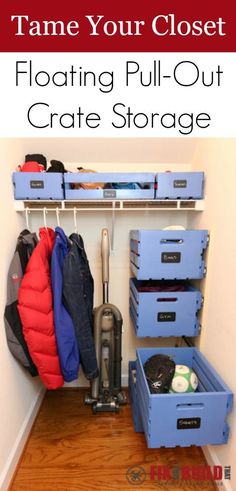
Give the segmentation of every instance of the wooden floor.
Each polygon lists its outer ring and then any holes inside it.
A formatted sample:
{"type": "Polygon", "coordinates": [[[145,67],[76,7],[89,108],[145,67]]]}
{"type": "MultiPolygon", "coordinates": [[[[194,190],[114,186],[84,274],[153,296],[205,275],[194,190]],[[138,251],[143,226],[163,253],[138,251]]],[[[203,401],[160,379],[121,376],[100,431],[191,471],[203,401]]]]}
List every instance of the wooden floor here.
{"type": "Polygon", "coordinates": [[[66,389],[47,393],[10,489],[12,491],[132,491],[132,489],[146,490],[185,491],[198,490],[215,491],[216,487],[213,482],[181,481],[175,479],[171,482],[150,479],[150,465],[159,466],[163,465],[182,468],[182,466],[206,465],[201,448],[196,447],[167,449],[147,449],[144,434],[134,433],[131,416],[130,405],[123,406],[119,414],[105,413],[93,415],[90,407],[86,407],[83,402],[85,391],[81,389],[66,389]],[[141,481],[146,472],[145,482],[141,481]],[[137,466],[141,467],[145,472],[140,471],[137,466]]]}

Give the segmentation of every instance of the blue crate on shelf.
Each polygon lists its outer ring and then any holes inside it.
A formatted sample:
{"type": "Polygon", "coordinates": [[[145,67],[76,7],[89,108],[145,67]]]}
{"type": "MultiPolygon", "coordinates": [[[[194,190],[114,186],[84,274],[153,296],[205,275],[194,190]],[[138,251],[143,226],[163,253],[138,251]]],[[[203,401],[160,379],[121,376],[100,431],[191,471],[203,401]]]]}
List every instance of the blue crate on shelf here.
{"type": "Polygon", "coordinates": [[[63,177],[62,173],[26,172],[14,172],[12,177],[14,188],[14,198],[17,200],[36,200],[40,199],[45,200],[64,200],[63,177]]]}
{"type": "Polygon", "coordinates": [[[137,279],[145,280],[152,279],[160,280],[164,279],[168,280],[181,279],[199,279],[204,277],[205,271],[204,252],[208,244],[208,230],[130,230],[130,262],[132,270],[137,279]]]}
{"type": "Polygon", "coordinates": [[[89,172],[87,173],[68,173],[64,175],[65,189],[65,198],[69,200],[93,200],[106,199],[113,200],[118,199],[122,200],[131,199],[154,199],[155,173],[97,173],[89,172]],[[90,189],[88,185],[96,186],[97,183],[97,189],[90,189]]]}
{"type": "Polygon", "coordinates": [[[137,353],[137,360],[136,364],[137,374],[137,400],[148,448],[153,448],[197,445],[198,446],[223,444],[227,443],[229,432],[229,427],[226,419],[233,407],[233,395],[231,391],[207,360],[196,348],[138,348],[137,353]],[[160,394],[151,394],[146,379],[143,367],[148,358],[157,354],[164,354],[170,356],[176,364],[183,364],[192,368],[198,376],[199,384],[197,392],[178,394],[174,393],[160,394]]]}
{"type": "Polygon", "coordinates": [[[162,172],[157,174],[156,179],[157,180],[155,196],[156,199],[203,199],[204,179],[204,172],[162,172]]]}
{"type": "Polygon", "coordinates": [[[202,296],[199,290],[188,284],[184,285],[184,291],[165,291],[165,283],[156,281],[151,283],[151,291],[141,291],[143,287],[151,282],[140,281],[134,278],[130,278],[130,315],[138,337],[153,337],[184,336],[197,336],[199,333],[200,322],[199,324],[198,313],[202,304],[202,296]],[[153,291],[158,286],[158,291],[153,291]],[[159,291],[161,287],[164,291],[159,291]]]}
{"type": "Polygon", "coordinates": [[[130,361],[128,367],[129,365],[129,376],[128,378],[129,392],[131,407],[131,409],[133,421],[135,432],[143,432],[143,428],[140,414],[137,402],[137,398],[136,379],[136,361],[130,361]]]}

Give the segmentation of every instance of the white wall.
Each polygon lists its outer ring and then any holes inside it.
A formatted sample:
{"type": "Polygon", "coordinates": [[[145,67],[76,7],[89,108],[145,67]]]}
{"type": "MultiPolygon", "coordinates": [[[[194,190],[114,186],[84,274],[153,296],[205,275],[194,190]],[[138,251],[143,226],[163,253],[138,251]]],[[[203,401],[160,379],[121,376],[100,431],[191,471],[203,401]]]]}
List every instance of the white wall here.
{"type": "Polygon", "coordinates": [[[0,140],[0,163],[1,167],[0,192],[0,215],[1,237],[0,272],[1,281],[0,298],[1,323],[0,336],[0,363],[1,385],[0,426],[0,489],[3,490],[7,487],[8,480],[24,441],[26,427],[29,423],[31,414],[37,402],[41,387],[40,381],[34,379],[22,368],[18,364],[8,350],[5,335],[3,316],[6,299],[6,281],[8,268],[14,249],[18,232],[22,229],[23,223],[22,217],[18,216],[13,209],[11,176],[11,172],[14,168],[17,161],[22,152],[21,143],[17,141],[17,145],[11,140],[0,140]]]}
{"type": "MultiPolygon", "coordinates": [[[[236,393],[236,314],[235,291],[236,267],[236,194],[235,190],[236,176],[236,139],[210,139],[199,141],[193,163],[193,170],[201,168],[206,174],[206,208],[203,214],[198,214],[192,222],[193,226],[197,228],[207,228],[210,232],[210,241],[207,265],[207,274],[205,284],[205,301],[202,320],[203,329],[200,340],[201,349],[234,393],[236,393]]],[[[210,447],[209,451],[215,462],[225,466],[232,466],[233,472],[235,468],[236,444],[236,415],[234,410],[228,419],[231,428],[231,432],[228,444],[220,446],[210,447]]],[[[228,489],[236,490],[236,474],[232,472],[232,480],[228,484],[228,489]]]]}

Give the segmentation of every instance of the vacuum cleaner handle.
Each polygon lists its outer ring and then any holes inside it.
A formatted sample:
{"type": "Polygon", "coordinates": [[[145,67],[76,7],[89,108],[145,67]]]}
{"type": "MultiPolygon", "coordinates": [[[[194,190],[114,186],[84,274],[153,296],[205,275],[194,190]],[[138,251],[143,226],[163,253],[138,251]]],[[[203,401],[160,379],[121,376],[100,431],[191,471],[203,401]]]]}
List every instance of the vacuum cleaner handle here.
{"type": "Polygon", "coordinates": [[[102,229],[101,248],[102,268],[102,272],[103,294],[103,303],[108,303],[108,294],[109,272],[109,259],[110,251],[109,234],[108,229],[104,228],[102,229]]]}

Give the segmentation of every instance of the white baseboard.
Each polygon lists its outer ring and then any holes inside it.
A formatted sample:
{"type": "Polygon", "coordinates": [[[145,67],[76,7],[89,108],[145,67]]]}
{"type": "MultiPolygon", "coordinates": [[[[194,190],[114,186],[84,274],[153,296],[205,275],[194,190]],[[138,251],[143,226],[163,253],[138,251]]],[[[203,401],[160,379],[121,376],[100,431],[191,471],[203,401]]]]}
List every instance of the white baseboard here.
{"type": "Polygon", "coordinates": [[[9,455],[4,468],[0,476],[0,491],[7,491],[9,486],[12,479],[26,442],[31,430],[33,424],[37,415],[39,409],[45,393],[44,387],[42,387],[36,396],[30,407],[19,432],[11,451],[9,455]]]}
{"type": "MultiPolygon", "coordinates": [[[[208,446],[203,446],[202,449],[208,464],[211,466],[220,466],[222,465],[217,456],[213,448],[208,446]]],[[[234,491],[231,485],[230,481],[223,479],[218,486],[219,490],[224,491],[234,491]]]]}
{"type": "MultiPolygon", "coordinates": [[[[88,381],[83,374],[82,372],[78,379],[70,383],[65,383],[63,387],[65,388],[82,387],[89,387],[89,383],[88,381]]],[[[128,374],[123,374],[121,378],[122,383],[122,387],[127,387],[128,385],[128,374]]]]}

